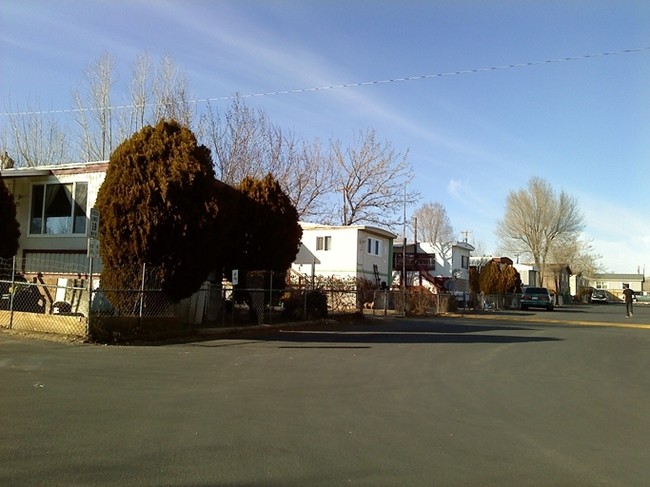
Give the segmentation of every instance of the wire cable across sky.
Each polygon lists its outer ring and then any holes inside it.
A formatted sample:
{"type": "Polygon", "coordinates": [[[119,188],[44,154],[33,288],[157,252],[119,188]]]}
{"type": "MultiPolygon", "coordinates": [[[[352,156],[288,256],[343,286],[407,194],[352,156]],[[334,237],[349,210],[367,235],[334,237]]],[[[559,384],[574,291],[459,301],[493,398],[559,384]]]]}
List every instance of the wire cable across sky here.
{"type": "MultiPolygon", "coordinates": [[[[186,102],[194,105],[211,102],[231,100],[237,98],[248,98],[295,94],[350,88],[396,83],[429,79],[441,77],[461,75],[528,67],[548,64],[561,63],[617,55],[650,51],[650,46],[642,47],[559,58],[519,63],[507,64],[461,70],[379,80],[327,85],[315,87],[302,88],[215,97],[190,100],[186,102]]],[[[87,111],[112,110],[130,109],[142,106],[128,104],[111,106],[104,108],[79,108],[10,112],[0,113],[0,116],[21,116],[76,113],[87,111]]]]}

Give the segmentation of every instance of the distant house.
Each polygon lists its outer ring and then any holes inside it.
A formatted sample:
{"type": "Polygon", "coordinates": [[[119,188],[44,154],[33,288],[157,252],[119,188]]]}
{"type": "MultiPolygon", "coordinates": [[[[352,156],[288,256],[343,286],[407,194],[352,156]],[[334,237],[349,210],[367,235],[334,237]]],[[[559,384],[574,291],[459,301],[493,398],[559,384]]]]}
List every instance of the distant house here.
{"type": "Polygon", "coordinates": [[[530,264],[526,264],[514,263],[513,266],[519,272],[520,278],[522,282],[522,286],[533,287],[538,286],[539,282],[539,270],[537,266],[530,264]]]}
{"type": "Polygon", "coordinates": [[[533,287],[542,285],[554,294],[558,303],[563,299],[567,302],[570,302],[570,296],[576,293],[572,291],[572,282],[575,287],[575,280],[572,281],[572,271],[568,265],[562,264],[546,264],[543,279],[540,279],[541,275],[539,268],[535,264],[529,263],[515,263],[513,265],[520,275],[522,283],[522,287],[533,287]]]}
{"type": "Polygon", "coordinates": [[[395,276],[400,280],[404,269],[406,273],[405,280],[407,286],[417,285],[431,288],[436,292],[456,291],[463,292],[469,292],[469,277],[470,257],[474,247],[466,242],[456,242],[442,248],[431,243],[423,242],[416,244],[394,245],[393,270],[395,276]]]}
{"type": "Polygon", "coordinates": [[[556,295],[556,304],[567,304],[571,302],[571,296],[570,279],[572,275],[571,267],[565,264],[547,264],[546,266],[544,280],[544,286],[556,295]]]}
{"type": "Polygon", "coordinates": [[[431,288],[436,292],[445,290],[443,279],[436,279],[436,270],[441,267],[436,261],[436,256],[434,251],[429,246],[425,249],[422,243],[416,244],[395,244],[393,258],[393,282],[401,286],[402,282],[402,274],[405,274],[404,280],[407,286],[412,286],[417,285],[431,288]]]}
{"type": "Polygon", "coordinates": [[[569,282],[570,290],[570,295],[575,296],[582,297],[584,292],[590,287],[590,283],[588,279],[581,273],[577,274],[573,274],[570,278],[569,282]]]}
{"type": "Polygon", "coordinates": [[[393,240],[397,236],[389,231],[377,227],[365,225],[337,226],[300,222],[303,232],[300,249],[292,266],[293,275],[305,280],[315,277],[334,277],[342,279],[364,279],[381,286],[390,286],[392,277],[393,240]]]}
{"type": "Polygon", "coordinates": [[[70,273],[76,273],[88,268],[87,252],[90,209],[94,206],[98,191],[104,180],[108,162],[98,162],[67,164],[48,166],[11,168],[2,170],[1,175],[17,203],[17,219],[20,225],[20,235],[18,257],[22,259],[22,271],[26,273],[36,273],[40,272],[61,273],[66,270],[70,273]]]}
{"type": "Polygon", "coordinates": [[[590,287],[597,289],[602,289],[607,291],[612,296],[620,299],[624,290],[627,286],[634,291],[639,293],[646,291],[645,284],[645,276],[642,274],[610,274],[604,273],[602,274],[595,274],[587,277],[590,287]]]}

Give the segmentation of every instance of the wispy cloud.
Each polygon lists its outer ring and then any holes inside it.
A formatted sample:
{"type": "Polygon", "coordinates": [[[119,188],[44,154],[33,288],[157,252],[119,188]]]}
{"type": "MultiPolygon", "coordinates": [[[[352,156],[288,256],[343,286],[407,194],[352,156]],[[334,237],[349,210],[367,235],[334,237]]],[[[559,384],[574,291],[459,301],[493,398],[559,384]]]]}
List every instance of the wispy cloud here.
{"type": "MultiPolygon", "coordinates": [[[[321,87],[357,81],[372,81],[359,78],[359,74],[342,70],[339,64],[327,58],[320,52],[290,41],[283,37],[277,29],[270,28],[268,18],[263,23],[259,17],[243,16],[240,9],[234,9],[225,4],[219,4],[218,8],[209,9],[210,14],[197,18],[195,10],[189,11],[181,3],[168,1],[155,3],[157,13],[192,31],[195,37],[195,42],[205,50],[218,66],[221,75],[228,76],[229,71],[236,71],[238,92],[242,93],[241,81],[248,78],[247,88],[255,87],[262,92],[269,91],[321,87]]],[[[510,164],[503,157],[480,145],[465,135],[454,134],[431,119],[425,124],[421,118],[405,115],[404,107],[384,98],[385,91],[372,87],[320,90],[316,96],[327,97],[330,114],[337,111],[331,106],[338,106],[341,112],[351,111],[373,121],[375,125],[390,125],[392,131],[407,134],[409,138],[441,150],[449,151],[467,159],[500,167],[510,164]]],[[[447,112],[466,111],[469,107],[460,107],[442,98],[433,100],[429,94],[429,100],[447,112]]],[[[499,132],[504,132],[489,121],[481,121],[483,125],[499,132]]],[[[293,98],[286,99],[292,110],[301,104],[293,98]]],[[[226,96],[233,93],[209,93],[205,96],[226,96]]],[[[477,116],[472,115],[471,119],[478,120],[477,116]]],[[[316,118],[322,115],[314,112],[316,118]]]]}
{"type": "Polygon", "coordinates": [[[481,215],[489,215],[491,219],[498,215],[495,208],[493,195],[489,197],[482,193],[478,192],[473,188],[472,183],[465,180],[451,179],[447,185],[447,193],[457,201],[471,211],[481,215]]]}
{"type": "Polygon", "coordinates": [[[640,210],[631,203],[604,202],[596,196],[581,192],[578,197],[580,206],[584,213],[586,226],[584,233],[586,239],[591,241],[596,252],[603,256],[603,263],[607,270],[626,273],[635,273],[639,267],[650,266],[650,222],[645,218],[640,210]]]}

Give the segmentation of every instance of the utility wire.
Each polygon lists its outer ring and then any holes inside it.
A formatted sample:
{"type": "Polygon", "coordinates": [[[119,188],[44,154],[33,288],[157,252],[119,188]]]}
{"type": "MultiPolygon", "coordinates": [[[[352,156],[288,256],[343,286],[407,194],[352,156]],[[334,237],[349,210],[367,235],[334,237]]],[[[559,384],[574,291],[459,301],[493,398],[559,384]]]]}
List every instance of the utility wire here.
{"type": "MultiPolygon", "coordinates": [[[[520,63],[499,65],[454,71],[370,81],[339,84],[327,85],[323,86],[244,94],[198,99],[185,102],[193,105],[218,101],[224,101],[239,98],[249,98],[282,95],[350,88],[395,83],[428,79],[440,77],[461,75],[535,66],[547,64],[560,63],[587,59],[646,51],[650,50],[650,46],[634,48],[606,52],[520,63]]],[[[130,105],[117,105],[104,108],[80,108],[37,111],[25,111],[0,113],[0,116],[19,116],[76,113],[86,111],[114,110],[140,108],[152,106],[156,104],[140,105],[130,105]]]]}

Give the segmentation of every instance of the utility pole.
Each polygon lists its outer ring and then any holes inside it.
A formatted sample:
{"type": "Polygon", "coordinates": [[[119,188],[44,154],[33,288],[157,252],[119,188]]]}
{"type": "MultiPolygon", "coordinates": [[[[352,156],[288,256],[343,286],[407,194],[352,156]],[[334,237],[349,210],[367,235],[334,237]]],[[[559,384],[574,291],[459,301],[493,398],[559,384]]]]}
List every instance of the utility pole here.
{"type": "Polygon", "coordinates": [[[422,279],[422,269],[419,268],[418,261],[418,247],[417,218],[414,218],[414,256],[413,260],[418,276],[419,285],[421,288],[423,284],[422,279]]]}
{"type": "Polygon", "coordinates": [[[404,237],[403,242],[403,250],[402,254],[403,259],[402,266],[402,280],[401,284],[403,297],[403,311],[406,316],[406,247],[407,243],[406,232],[406,183],[404,186],[403,219],[403,233],[404,237]]]}

